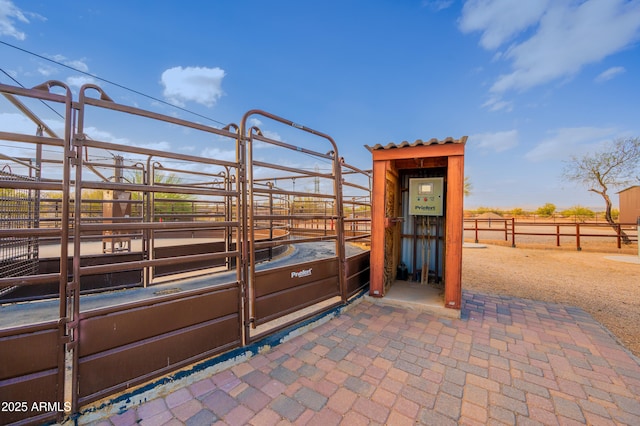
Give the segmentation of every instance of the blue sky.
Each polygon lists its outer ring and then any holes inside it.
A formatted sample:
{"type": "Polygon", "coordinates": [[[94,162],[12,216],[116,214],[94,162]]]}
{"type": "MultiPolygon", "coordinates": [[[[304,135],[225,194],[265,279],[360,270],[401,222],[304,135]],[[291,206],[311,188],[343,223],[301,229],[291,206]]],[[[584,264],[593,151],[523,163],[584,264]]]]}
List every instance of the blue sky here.
{"type": "MultiPolygon", "coordinates": [[[[615,138],[640,136],[640,0],[470,0],[212,1],[204,2],[73,0],[0,0],[0,83],[15,84],[6,74],[28,88],[50,79],[64,81],[76,90],[85,82],[98,83],[115,101],[220,127],[220,123],[239,122],[245,111],[258,107],[333,136],[347,162],[364,169],[371,168],[371,155],[363,146],[424,139],[468,136],[465,173],[472,182],[473,192],[465,201],[466,207],[536,208],[548,202],[564,208],[576,205],[602,207],[602,200],[582,187],[560,180],[562,167],[571,156],[588,152],[615,138]],[[86,75],[87,73],[208,117],[210,121],[86,75]],[[82,74],[51,61],[77,68],[82,74]]],[[[166,140],[159,134],[134,135],[149,145],[176,151],[206,152],[207,146],[188,146],[166,140]]],[[[95,129],[105,139],[127,143],[136,130],[105,124],[105,128],[95,129]]],[[[10,105],[0,102],[0,128],[15,126],[10,105]]],[[[286,141],[292,136],[268,122],[257,123],[267,132],[286,141]]]]}

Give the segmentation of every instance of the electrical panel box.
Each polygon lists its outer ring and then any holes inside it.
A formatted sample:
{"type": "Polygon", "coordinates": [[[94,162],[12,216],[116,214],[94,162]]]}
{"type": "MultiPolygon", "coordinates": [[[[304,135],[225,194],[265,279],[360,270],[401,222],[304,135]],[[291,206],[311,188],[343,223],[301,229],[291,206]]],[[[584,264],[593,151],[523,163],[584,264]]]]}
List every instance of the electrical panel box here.
{"type": "Polygon", "coordinates": [[[413,215],[428,216],[443,216],[444,178],[413,178],[409,180],[409,214],[413,215]]]}

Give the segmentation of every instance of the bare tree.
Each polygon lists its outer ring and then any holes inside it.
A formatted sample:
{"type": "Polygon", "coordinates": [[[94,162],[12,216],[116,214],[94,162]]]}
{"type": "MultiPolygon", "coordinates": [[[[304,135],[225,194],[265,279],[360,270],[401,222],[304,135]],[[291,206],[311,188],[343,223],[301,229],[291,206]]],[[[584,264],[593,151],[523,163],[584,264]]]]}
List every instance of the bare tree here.
{"type": "MultiPolygon", "coordinates": [[[[588,190],[601,195],[605,202],[605,218],[610,225],[615,224],[611,214],[612,203],[607,190],[628,186],[640,180],[640,138],[619,138],[614,140],[601,150],[596,152],[586,154],[580,157],[572,156],[570,161],[565,166],[563,173],[563,179],[580,183],[586,186],[588,190]]],[[[631,241],[624,235],[625,244],[631,241]]]]}

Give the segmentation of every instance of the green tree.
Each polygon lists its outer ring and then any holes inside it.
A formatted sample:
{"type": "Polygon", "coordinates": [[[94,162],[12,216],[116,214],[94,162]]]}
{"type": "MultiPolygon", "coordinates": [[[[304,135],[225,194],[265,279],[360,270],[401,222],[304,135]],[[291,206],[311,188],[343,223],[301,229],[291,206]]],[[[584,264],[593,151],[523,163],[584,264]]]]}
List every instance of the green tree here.
{"type": "Polygon", "coordinates": [[[550,217],[554,214],[556,210],[556,206],[551,203],[547,203],[535,210],[535,214],[541,216],[546,217],[550,217]]]}
{"type": "MultiPolygon", "coordinates": [[[[193,194],[168,192],[154,192],[154,215],[172,215],[193,213],[192,203],[196,198],[193,194]]],[[[182,181],[175,173],[165,174],[157,171],[154,175],[154,185],[163,186],[177,186],[181,185],[182,181]]],[[[129,181],[141,185],[144,181],[142,172],[135,172],[129,181]]],[[[138,193],[133,193],[131,199],[138,200],[142,199],[142,195],[138,193]]]]}
{"type": "Polygon", "coordinates": [[[578,205],[562,211],[561,214],[566,217],[574,217],[576,221],[584,221],[587,219],[592,218],[596,215],[591,209],[578,205]]]}
{"type": "Polygon", "coordinates": [[[515,217],[521,217],[525,215],[526,213],[524,209],[520,208],[515,208],[511,210],[511,215],[515,217]]]}
{"type": "Polygon", "coordinates": [[[619,219],[619,215],[620,213],[619,209],[613,208],[611,211],[612,218],[615,220],[617,220],[619,219]]]}
{"type": "Polygon", "coordinates": [[[465,197],[470,195],[472,192],[473,186],[468,175],[464,177],[464,182],[463,193],[465,197]]]}

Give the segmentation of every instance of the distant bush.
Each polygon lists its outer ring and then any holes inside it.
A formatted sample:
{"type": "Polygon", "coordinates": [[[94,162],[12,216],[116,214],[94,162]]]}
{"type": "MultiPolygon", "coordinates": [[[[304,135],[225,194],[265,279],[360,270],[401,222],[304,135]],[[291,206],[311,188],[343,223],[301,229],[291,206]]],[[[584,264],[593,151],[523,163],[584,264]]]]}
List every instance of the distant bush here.
{"type": "Polygon", "coordinates": [[[528,215],[528,212],[521,208],[515,208],[511,210],[510,213],[513,217],[523,217],[528,215]]]}
{"type": "Polygon", "coordinates": [[[544,217],[550,217],[554,214],[556,210],[556,206],[551,203],[547,203],[535,210],[535,214],[544,217]]]}
{"type": "Polygon", "coordinates": [[[475,215],[480,215],[486,213],[493,213],[497,214],[501,216],[504,216],[505,212],[502,210],[496,208],[484,207],[480,207],[475,210],[470,211],[475,215]]]}
{"type": "Polygon", "coordinates": [[[577,205],[565,210],[561,211],[562,216],[569,218],[574,217],[576,221],[585,221],[586,219],[595,218],[595,213],[591,209],[581,206],[577,205]]]}
{"type": "Polygon", "coordinates": [[[619,209],[616,209],[614,207],[611,211],[612,220],[613,219],[617,221],[619,218],[620,213],[619,209]]]}

